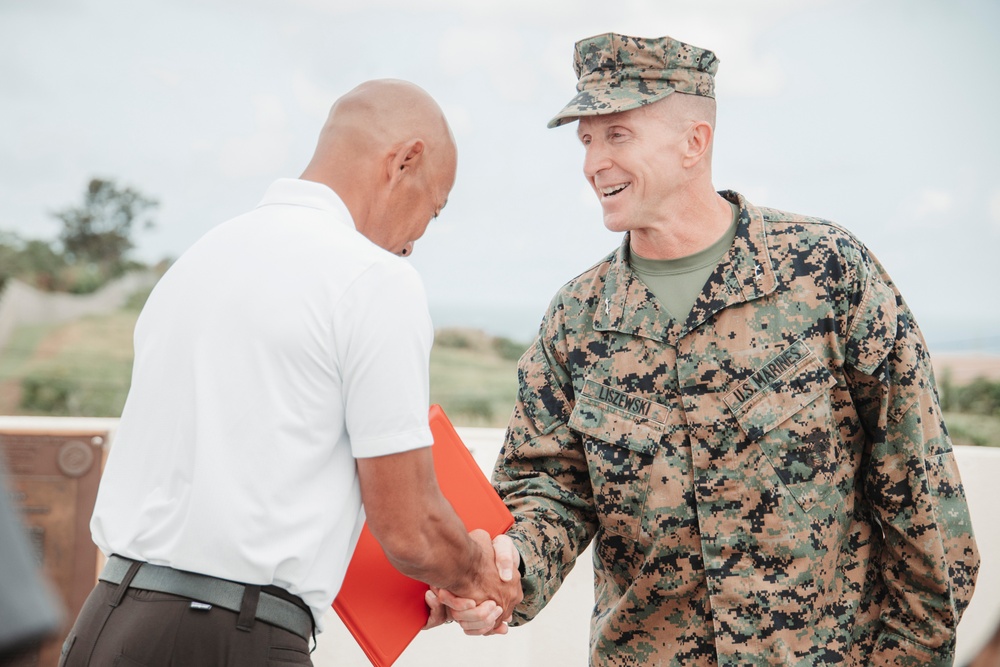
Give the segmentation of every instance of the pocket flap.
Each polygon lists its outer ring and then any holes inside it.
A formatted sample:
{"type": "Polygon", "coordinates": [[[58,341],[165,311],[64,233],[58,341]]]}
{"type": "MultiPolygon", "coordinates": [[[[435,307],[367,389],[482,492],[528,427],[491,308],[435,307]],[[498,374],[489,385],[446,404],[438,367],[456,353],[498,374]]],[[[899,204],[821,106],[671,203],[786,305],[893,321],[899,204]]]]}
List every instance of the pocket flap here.
{"type": "Polygon", "coordinates": [[[576,403],[568,423],[570,428],[608,443],[646,454],[655,454],[665,429],[666,417],[666,407],[645,398],[624,392],[590,380],[585,380],[583,390],[578,393],[576,403]]]}
{"type": "Polygon", "coordinates": [[[767,363],[744,383],[726,396],[725,400],[744,432],[751,440],[755,440],[786,420],[818,398],[837,382],[834,376],[802,341],[797,341],[780,355],[767,363]],[[782,369],[780,362],[791,359],[795,361],[782,369]],[[781,372],[768,372],[777,364],[781,372]]]}

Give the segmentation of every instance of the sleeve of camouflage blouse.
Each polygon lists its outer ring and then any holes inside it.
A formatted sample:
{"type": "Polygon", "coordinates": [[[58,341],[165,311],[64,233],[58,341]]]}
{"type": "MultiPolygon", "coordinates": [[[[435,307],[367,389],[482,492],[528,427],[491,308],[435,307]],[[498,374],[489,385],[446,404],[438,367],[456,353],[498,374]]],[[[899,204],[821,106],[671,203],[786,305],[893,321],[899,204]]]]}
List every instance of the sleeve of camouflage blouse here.
{"type": "Polygon", "coordinates": [[[874,259],[860,269],[858,280],[864,292],[851,320],[846,353],[847,371],[854,400],[870,442],[862,489],[877,528],[884,536],[879,568],[888,593],[882,612],[883,627],[872,661],[872,665],[953,665],[956,627],[972,596],[979,560],[964,492],[942,416],[925,343],[903,299],[874,259]]]}
{"type": "Polygon", "coordinates": [[[578,436],[567,427],[573,391],[569,376],[562,368],[550,361],[551,357],[537,340],[519,362],[519,393],[503,447],[494,470],[494,485],[515,517],[515,523],[509,532],[521,555],[524,566],[522,581],[524,599],[515,611],[513,625],[527,622],[543,608],[572,568],[576,558],[588,545],[597,528],[587,465],[578,436]]]}

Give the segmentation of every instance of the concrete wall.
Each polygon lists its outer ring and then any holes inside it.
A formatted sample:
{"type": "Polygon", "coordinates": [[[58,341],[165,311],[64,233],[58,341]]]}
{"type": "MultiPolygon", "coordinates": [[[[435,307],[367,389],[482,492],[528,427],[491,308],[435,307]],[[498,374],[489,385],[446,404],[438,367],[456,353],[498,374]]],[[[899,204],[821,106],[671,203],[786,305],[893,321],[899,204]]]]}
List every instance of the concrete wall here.
{"type": "Polygon", "coordinates": [[[2,349],[17,326],[66,322],[83,316],[113,312],[124,305],[129,296],[141,289],[152,286],[158,277],[151,272],[144,271],[127,273],[96,292],[84,295],[44,292],[15,279],[9,279],[0,295],[0,349],[2,349]]]}

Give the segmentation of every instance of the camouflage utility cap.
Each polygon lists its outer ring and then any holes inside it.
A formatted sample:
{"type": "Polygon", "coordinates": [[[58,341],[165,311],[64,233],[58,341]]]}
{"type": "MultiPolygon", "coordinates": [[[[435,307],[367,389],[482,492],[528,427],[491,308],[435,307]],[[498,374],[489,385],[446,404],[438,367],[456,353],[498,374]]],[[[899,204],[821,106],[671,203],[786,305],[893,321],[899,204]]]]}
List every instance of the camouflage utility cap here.
{"type": "Polygon", "coordinates": [[[608,33],[580,40],[575,46],[574,68],[578,77],[577,94],[564,109],[547,124],[550,129],[585,116],[602,115],[633,109],[659,100],[674,92],[678,92],[714,98],[714,76],[720,62],[713,52],[678,41],[669,37],[649,38],[631,37],[613,33],[608,33]]]}

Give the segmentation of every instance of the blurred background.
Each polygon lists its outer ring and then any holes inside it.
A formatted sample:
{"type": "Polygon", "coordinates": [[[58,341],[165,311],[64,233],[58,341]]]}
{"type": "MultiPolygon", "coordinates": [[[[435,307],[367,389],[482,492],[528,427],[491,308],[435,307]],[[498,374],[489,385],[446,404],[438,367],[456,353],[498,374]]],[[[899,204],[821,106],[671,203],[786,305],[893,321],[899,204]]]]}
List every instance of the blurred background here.
{"type": "Polygon", "coordinates": [[[583,153],[572,125],[547,131],[545,124],[573,95],[572,48],[579,38],[610,31],[639,36],[667,35],[715,51],[721,61],[717,82],[719,113],[714,162],[716,188],[738,190],[754,203],[835,220],[858,235],[884,263],[915,313],[934,357],[949,429],[958,445],[1000,446],[1000,349],[997,253],[1000,242],[1000,45],[1000,4],[993,0],[619,0],[613,3],[588,0],[371,0],[365,3],[334,0],[0,0],[0,415],[116,418],[130,383],[132,326],[148,292],[171,262],[211,227],[254,206],[273,179],[300,175],[332,101],[367,78],[405,78],[429,90],[447,112],[459,145],[459,175],[447,207],[417,246],[412,261],[423,276],[438,332],[432,359],[432,396],[460,427],[503,427],[516,391],[516,360],[532,339],[550,298],[560,286],[617,247],[620,239],[603,228],[599,204],[581,175],[583,153]]]}
{"type": "MultiPolygon", "coordinates": [[[[719,113],[715,162],[716,188],[739,190],[754,203],[832,219],[854,231],[882,259],[916,314],[933,353],[952,367],[945,398],[951,412],[994,401],[987,386],[964,398],[959,387],[981,376],[1000,381],[996,254],[1000,233],[1000,42],[992,35],[1000,14],[995,0],[836,0],[580,1],[342,0],[177,0],[167,3],[138,0],[3,0],[0,10],[0,278],[11,278],[46,292],[96,292],[131,267],[161,270],[211,227],[256,205],[271,180],[301,174],[332,101],[365,79],[394,76],[417,82],[441,101],[459,143],[459,175],[447,208],[417,245],[413,261],[424,277],[436,326],[465,329],[439,338],[434,397],[478,426],[503,425],[514,386],[513,362],[531,339],[549,300],[558,287],[615,248],[620,239],[603,228],[598,202],[581,175],[582,156],[573,125],[548,131],[544,125],[574,93],[573,41],[608,30],[642,36],[668,35],[714,50],[722,61],[717,78],[719,113]],[[456,369],[474,370],[475,386],[454,389],[456,369]]],[[[149,281],[135,280],[126,312],[52,327],[31,316],[0,311],[0,412],[62,412],[116,416],[128,384],[130,326],[149,281]]],[[[955,424],[981,441],[983,424],[955,424]]]]}

